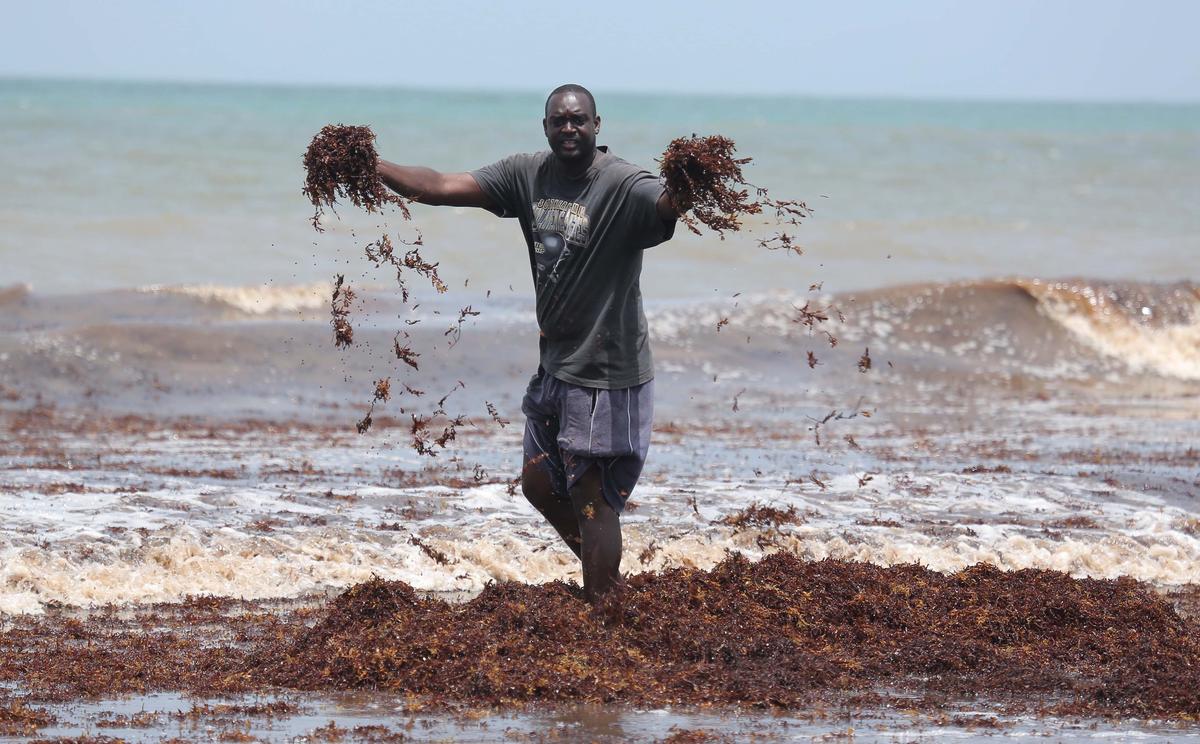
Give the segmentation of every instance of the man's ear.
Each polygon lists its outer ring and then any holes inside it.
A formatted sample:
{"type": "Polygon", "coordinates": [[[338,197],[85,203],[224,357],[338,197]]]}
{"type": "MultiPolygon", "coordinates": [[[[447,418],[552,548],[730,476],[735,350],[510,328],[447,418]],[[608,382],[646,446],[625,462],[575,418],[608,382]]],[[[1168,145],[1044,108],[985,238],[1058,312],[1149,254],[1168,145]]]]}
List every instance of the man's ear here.
{"type": "Polygon", "coordinates": [[[596,115],[594,118],[594,131],[598,134],[600,128],[601,120],[600,116],[596,115]]]}
{"type": "Polygon", "coordinates": [[[547,122],[548,120],[544,117],[542,121],[543,130],[543,134],[547,132],[547,122]]]}

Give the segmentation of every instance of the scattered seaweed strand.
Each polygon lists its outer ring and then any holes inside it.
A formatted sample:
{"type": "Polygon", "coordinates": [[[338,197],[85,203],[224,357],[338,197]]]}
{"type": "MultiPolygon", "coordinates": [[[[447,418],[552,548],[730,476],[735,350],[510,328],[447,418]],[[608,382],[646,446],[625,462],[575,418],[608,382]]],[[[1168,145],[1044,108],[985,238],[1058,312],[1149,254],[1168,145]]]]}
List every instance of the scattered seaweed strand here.
{"type": "Polygon", "coordinates": [[[336,274],[331,300],[331,321],[334,331],[334,338],[335,346],[339,348],[348,348],[353,342],[353,328],[349,321],[350,308],[357,295],[352,290],[346,283],[342,274],[336,274]]]}
{"type": "Polygon", "coordinates": [[[390,378],[376,380],[373,396],[368,410],[364,417],[356,423],[356,429],[359,434],[365,434],[371,427],[373,422],[372,417],[375,407],[377,403],[386,402],[390,397],[390,378]]]}

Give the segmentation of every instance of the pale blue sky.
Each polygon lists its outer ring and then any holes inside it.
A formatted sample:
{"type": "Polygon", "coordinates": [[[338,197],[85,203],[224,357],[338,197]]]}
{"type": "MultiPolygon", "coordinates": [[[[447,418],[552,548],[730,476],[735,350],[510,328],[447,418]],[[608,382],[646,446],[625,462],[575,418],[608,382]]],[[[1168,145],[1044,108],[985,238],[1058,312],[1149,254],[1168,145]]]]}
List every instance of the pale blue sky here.
{"type": "Polygon", "coordinates": [[[568,79],[600,90],[776,93],[801,95],[1200,101],[1200,0],[1009,0],[986,2],[942,0],[819,2],[605,0],[601,2],[491,2],[460,0],[435,3],[254,0],[185,2],[166,0],[0,0],[0,75],[544,90],[568,79]]]}

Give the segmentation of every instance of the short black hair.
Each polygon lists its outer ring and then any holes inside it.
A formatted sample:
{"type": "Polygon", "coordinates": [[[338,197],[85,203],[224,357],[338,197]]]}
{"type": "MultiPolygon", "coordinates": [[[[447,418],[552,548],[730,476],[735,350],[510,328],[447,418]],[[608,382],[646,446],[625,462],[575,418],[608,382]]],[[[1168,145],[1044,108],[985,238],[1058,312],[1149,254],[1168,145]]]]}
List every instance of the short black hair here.
{"type": "Polygon", "coordinates": [[[563,93],[575,93],[583,96],[587,98],[591,105],[593,115],[598,114],[595,99],[591,92],[583,86],[572,83],[560,85],[560,86],[551,91],[546,100],[545,105],[545,113],[548,113],[550,101],[556,96],[563,93]]]}

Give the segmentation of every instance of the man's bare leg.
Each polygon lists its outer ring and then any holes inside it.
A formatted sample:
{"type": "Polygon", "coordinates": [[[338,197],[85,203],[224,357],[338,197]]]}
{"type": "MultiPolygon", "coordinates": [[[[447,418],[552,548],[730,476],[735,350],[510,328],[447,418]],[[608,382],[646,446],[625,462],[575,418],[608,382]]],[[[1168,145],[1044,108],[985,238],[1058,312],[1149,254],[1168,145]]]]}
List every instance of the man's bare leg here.
{"type": "Polygon", "coordinates": [[[588,602],[593,603],[621,583],[620,566],[622,547],[622,540],[619,515],[603,497],[599,467],[591,467],[570,491],[578,527],[582,540],[582,551],[580,555],[583,568],[584,592],[588,602]]]}
{"type": "Polygon", "coordinates": [[[582,541],[579,524],[572,501],[560,498],[555,494],[551,477],[544,469],[536,467],[527,467],[522,475],[522,491],[527,500],[545,517],[576,556],[581,558],[581,545],[582,541]]]}

